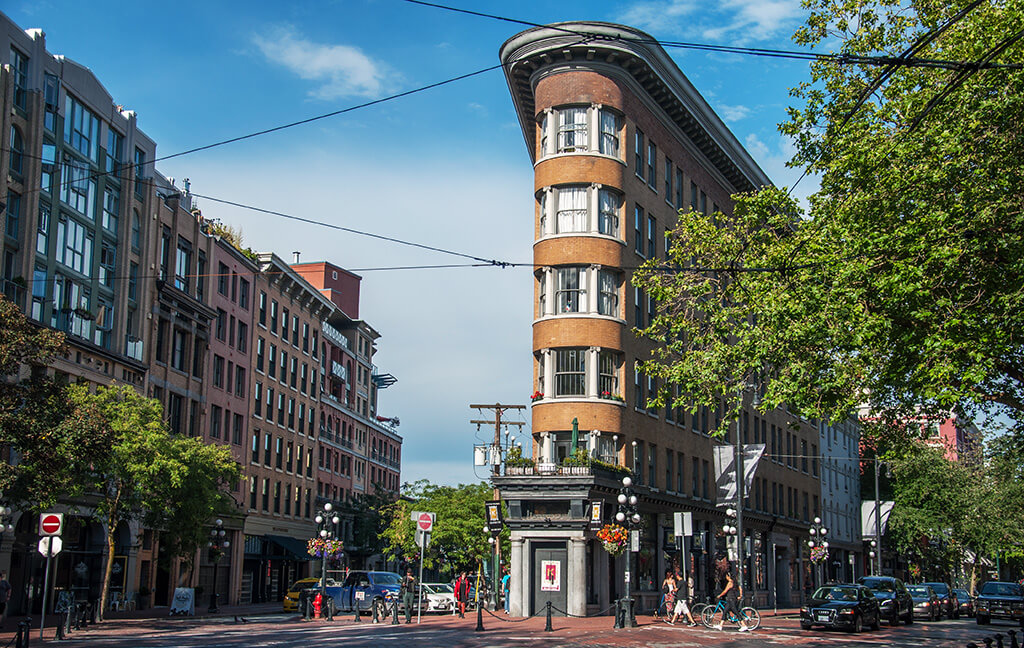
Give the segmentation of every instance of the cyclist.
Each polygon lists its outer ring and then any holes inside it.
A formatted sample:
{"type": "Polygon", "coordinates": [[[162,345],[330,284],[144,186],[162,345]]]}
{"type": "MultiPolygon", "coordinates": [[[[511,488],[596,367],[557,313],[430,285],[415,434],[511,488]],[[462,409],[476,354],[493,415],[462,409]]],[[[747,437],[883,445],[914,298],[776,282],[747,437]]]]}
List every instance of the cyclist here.
{"type": "Polygon", "coordinates": [[[719,568],[719,582],[722,589],[717,598],[725,600],[725,605],[720,622],[714,625],[715,629],[721,630],[725,621],[730,614],[738,621],[740,633],[749,631],[740,612],[738,602],[742,595],[742,586],[739,582],[734,569],[727,559],[723,558],[719,568]]]}

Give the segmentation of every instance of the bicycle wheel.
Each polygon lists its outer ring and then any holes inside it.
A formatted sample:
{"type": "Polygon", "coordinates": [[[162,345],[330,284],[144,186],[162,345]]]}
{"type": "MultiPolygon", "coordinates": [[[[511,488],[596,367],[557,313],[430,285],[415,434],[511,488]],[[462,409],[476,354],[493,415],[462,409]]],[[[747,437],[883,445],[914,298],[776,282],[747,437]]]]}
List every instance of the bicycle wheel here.
{"type": "Polygon", "coordinates": [[[741,618],[744,624],[751,631],[756,630],[760,624],[760,616],[757,610],[752,607],[745,607],[741,609],[741,618]]]}
{"type": "Polygon", "coordinates": [[[708,605],[701,611],[700,618],[701,623],[706,627],[711,628],[713,623],[717,608],[709,605],[708,605]]]}
{"type": "Polygon", "coordinates": [[[700,602],[702,603],[697,603],[690,607],[690,612],[694,619],[701,619],[703,611],[708,607],[709,607],[707,603],[700,602]]]}

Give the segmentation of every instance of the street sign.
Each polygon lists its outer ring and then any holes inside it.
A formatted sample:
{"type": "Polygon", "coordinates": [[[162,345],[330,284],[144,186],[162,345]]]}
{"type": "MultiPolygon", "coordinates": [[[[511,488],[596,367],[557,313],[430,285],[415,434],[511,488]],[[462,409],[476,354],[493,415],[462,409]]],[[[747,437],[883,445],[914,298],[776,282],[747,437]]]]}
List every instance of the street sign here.
{"type": "Polygon", "coordinates": [[[422,512],[417,519],[417,527],[420,531],[427,532],[431,532],[434,521],[434,513],[422,512]]]}
{"type": "Polygon", "coordinates": [[[58,536],[62,534],[63,520],[63,513],[45,513],[40,516],[39,527],[39,535],[44,536],[58,536]]]}
{"type": "Polygon", "coordinates": [[[49,558],[55,556],[61,552],[62,548],[62,538],[47,536],[40,539],[37,547],[40,554],[45,557],[49,558]]]}
{"type": "Polygon", "coordinates": [[[424,548],[429,547],[430,543],[431,533],[429,532],[422,532],[417,528],[415,532],[415,542],[416,546],[424,548]]]}

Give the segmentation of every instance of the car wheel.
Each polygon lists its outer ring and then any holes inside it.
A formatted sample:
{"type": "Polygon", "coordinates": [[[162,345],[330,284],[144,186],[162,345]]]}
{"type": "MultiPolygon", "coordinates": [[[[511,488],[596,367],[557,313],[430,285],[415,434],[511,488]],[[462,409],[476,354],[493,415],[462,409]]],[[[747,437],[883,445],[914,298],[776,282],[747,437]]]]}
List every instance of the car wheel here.
{"type": "Polygon", "coordinates": [[[910,625],[914,623],[914,614],[912,609],[910,610],[909,610],[904,620],[905,625],[910,625]]]}
{"type": "Polygon", "coordinates": [[[880,612],[875,614],[874,621],[870,627],[871,630],[876,631],[880,630],[881,615],[880,612]]]}
{"type": "Polygon", "coordinates": [[[976,618],[976,621],[978,625],[986,625],[989,623],[989,619],[986,617],[979,614],[976,618]]]}
{"type": "Polygon", "coordinates": [[[808,623],[801,621],[800,626],[802,630],[810,630],[812,629],[812,625],[808,623]]]}
{"type": "Polygon", "coordinates": [[[898,625],[900,621],[900,617],[898,613],[898,609],[894,609],[891,617],[888,621],[889,626],[894,626],[898,625]]]}
{"type": "Polygon", "coordinates": [[[859,613],[855,615],[853,624],[849,631],[852,633],[857,634],[861,633],[863,630],[863,619],[859,613]]]}

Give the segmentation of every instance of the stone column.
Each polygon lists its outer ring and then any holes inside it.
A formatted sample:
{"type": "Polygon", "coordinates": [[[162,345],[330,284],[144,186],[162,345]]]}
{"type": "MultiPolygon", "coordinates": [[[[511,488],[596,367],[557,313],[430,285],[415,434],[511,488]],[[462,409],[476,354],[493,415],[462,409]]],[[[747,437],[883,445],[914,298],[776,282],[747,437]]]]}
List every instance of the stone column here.
{"type": "Polygon", "coordinates": [[[567,586],[567,612],[574,615],[582,616],[586,615],[586,602],[587,598],[586,585],[586,567],[585,540],[581,537],[571,537],[568,545],[567,586]]]}
{"type": "Polygon", "coordinates": [[[524,600],[524,593],[527,589],[527,584],[522,576],[528,572],[528,568],[524,568],[524,540],[520,538],[512,538],[511,542],[510,587],[509,593],[510,599],[510,615],[514,617],[525,616],[524,611],[526,607],[524,600]]]}

